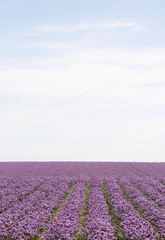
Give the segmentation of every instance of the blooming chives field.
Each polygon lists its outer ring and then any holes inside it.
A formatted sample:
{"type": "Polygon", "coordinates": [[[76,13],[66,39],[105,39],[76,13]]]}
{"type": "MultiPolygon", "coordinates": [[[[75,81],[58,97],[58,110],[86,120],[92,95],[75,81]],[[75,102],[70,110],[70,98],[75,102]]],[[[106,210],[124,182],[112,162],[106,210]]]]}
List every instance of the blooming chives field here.
{"type": "Polygon", "coordinates": [[[84,239],[88,240],[96,239],[100,240],[117,239],[148,240],[165,239],[165,163],[89,163],[76,162],[39,163],[0,163],[0,240],[61,240],[84,239]]]}

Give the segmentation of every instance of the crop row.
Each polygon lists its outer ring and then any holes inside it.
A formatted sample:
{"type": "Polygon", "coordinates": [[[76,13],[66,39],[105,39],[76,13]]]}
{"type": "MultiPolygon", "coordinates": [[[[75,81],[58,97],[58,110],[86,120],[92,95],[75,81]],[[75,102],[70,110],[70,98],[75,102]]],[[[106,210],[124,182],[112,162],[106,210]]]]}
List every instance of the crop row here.
{"type": "Polygon", "coordinates": [[[66,239],[70,240],[75,238],[75,235],[77,231],[79,223],[79,217],[81,212],[82,206],[84,200],[83,198],[85,190],[85,183],[84,181],[80,181],[73,186],[71,194],[63,205],[61,210],[58,215],[58,218],[52,219],[52,220],[49,224],[44,233],[44,238],[45,240],[58,239],[66,239]]]}
{"type": "Polygon", "coordinates": [[[129,179],[121,179],[120,178],[119,183],[125,192],[127,194],[128,198],[132,203],[139,211],[145,218],[147,221],[151,222],[152,225],[157,233],[159,233],[162,238],[160,239],[164,239],[165,237],[165,210],[159,207],[158,206],[157,204],[152,201],[148,200],[141,191],[134,187],[131,183],[129,179]]]}
{"type": "Polygon", "coordinates": [[[27,197],[29,195],[35,192],[45,181],[45,179],[41,178],[31,178],[33,179],[25,178],[11,178],[6,185],[1,185],[0,190],[0,212],[2,212],[6,210],[12,206],[19,201],[21,201],[27,197]]]}
{"type": "Polygon", "coordinates": [[[125,240],[126,239],[145,239],[147,238],[151,240],[157,239],[155,235],[154,237],[154,232],[153,228],[149,222],[141,217],[138,212],[134,209],[130,202],[125,198],[120,188],[115,182],[113,179],[111,179],[106,181],[107,190],[109,195],[109,199],[114,208],[114,211],[116,215],[120,220],[120,226],[122,227],[125,240]]]}
{"type": "Polygon", "coordinates": [[[149,199],[154,201],[158,206],[165,208],[165,201],[164,190],[164,186],[163,186],[159,183],[157,183],[157,189],[156,187],[154,183],[156,182],[152,181],[153,180],[144,181],[144,179],[138,179],[134,178],[132,181],[133,184],[149,199]]]}
{"type": "Polygon", "coordinates": [[[163,178],[139,177],[136,176],[115,178],[110,176],[105,178],[99,177],[61,177],[19,178],[17,177],[0,179],[0,186],[1,206],[6,206],[0,214],[0,240],[88,240],[117,240],[121,239],[126,240],[161,240],[165,239],[165,211],[162,199],[164,199],[164,185],[163,178]]]}
{"type": "Polygon", "coordinates": [[[27,199],[23,202],[19,202],[9,209],[1,214],[0,215],[0,239],[5,239],[9,237],[9,239],[22,239],[26,240],[34,237],[38,235],[39,231],[45,226],[47,220],[51,217],[53,213],[55,208],[57,208],[61,200],[69,190],[70,180],[66,180],[59,183],[55,188],[53,192],[52,188],[52,184],[42,187],[32,195],[29,195],[27,199]]]}
{"type": "Polygon", "coordinates": [[[147,176],[161,178],[165,177],[165,163],[135,163],[121,162],[38,162],[40,163],[34,162],[22,162],[16,163],[8,162],[0,162],[0,177],[22,176],[22,178],[27,177],[36,178],[36,176],[45,177],[70,177],[75,176],[79,178],[84,176],[89,177],[102,177],[102,178],[111,176],[113,177],[124,176],[128,177],[133,176],[140,176],[144,177],[147,176]]]}
{"type": "Polygon", "coordinates": [[[87,216],[86,226],[84,230],[85,234],[84,235],[84,239],[92,239],[90,240],[97,239],[103,239],[107,240],[110,239],[114,240],[117,239],[114,235],[116,229],[113,225],[112,221],[111,220],[111,216],[109,215],[109,211],[108,206],[104,197],[102,189],[102,182],[98,179],[92,179],[90,182],[90,191],[88,203],[88,218],[87,216]]]}

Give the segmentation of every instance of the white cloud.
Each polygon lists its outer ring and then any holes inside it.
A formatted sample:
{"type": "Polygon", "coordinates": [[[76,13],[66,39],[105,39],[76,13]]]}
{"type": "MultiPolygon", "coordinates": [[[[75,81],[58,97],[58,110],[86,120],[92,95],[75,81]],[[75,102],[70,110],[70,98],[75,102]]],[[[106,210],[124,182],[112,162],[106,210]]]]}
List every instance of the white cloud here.
{"type": "Polygon", "coordinates": [[[38,66],[43,67],[53,67],[57,65],[63,65],[63,67],[68,66],[82,64],[98,64],[106,66],[109,64],[112,65],[110,66],[114,65],[127,68],[139,68],[145,66],[150,65],[161,62],[161,61],[165,60],[165,48],[158,49],[151,49],[140,51],[141,50],[136,51],[132,51],[125,49],[122,50],[118,48],[108,48],[104,47],[106,48],[93,48],[75,52],[76,53],[71,53],[59,56],[56,58],[49,58],[37,59],[35,62],[38,66]]]}
{"type": "Polygon", "coordinates": [[[146,29],[146,27],[142,26],[137,26],[136,29],[138,31],[145,31],[146,29]]]}
{"type": "Polygon", "coordinates": [[[61,49],[72,48],[73,46],[72,44],[62,43],[58,42],[60,43],[56,42],[58,43],[54,42],[37,42],[33,43],[23,44],[24,47],[33,48],[49,49],[61,49]]]}
{"type": "Polygon", "coordinates": [[[37,29],[38,32],[47,33],[55,32],[60,33],[70,33],[79,31],[92,30],[108,30],[118,28],[132,28],[136,29],[140,31],[140,30],[144,30],[144,27],[140,26],[137,26],[137,24],[133,22],[118,22],[112,23],[108,22],[104,22],[102,23],[84,23],[73,25],[64,26],[48,25],[39,26],[37,29]]]}
{"type": "MultiPolygon", "coordinates": [[[[29,94],[34,96],[53,95],[58,89],[58,94],[65,98],[74,95],[103,86],[108,83],[109,84],[119,80],[127,80],[127,89],[124,89],[122,84],[121,86],[121,90],[128,91],[128,97],[134,95],[132,89],[136,89],[137,92],[146,91],[148,87],[150,89],[157,87],[164,83],[164,68],[161,67],[154,70],[144,72],[141,70],[147,66],[152,65],[165,59],[165,50],[163,49],[139,52],[106,48],[108,49],[91,49],[74,53],[67,54],[60,57],[48,58],[33,60],[32,61],[33,68],[16,68],[5,70],[0,72],[0,78],[1,90],[7,95],[29,96],[29,94]],[[129,80],[128,76],[133,73],[138,71],[143,73],[135,78],[129,80]]],[[[113,90],[110,95],[116,97],[118,96],[123,96],[118,87],[118,94],[113,90]]],[[[103,97],[108,96],[109,93],[103,97]]]]}
{"type": "Polygon", "coordinates": [[[152,161],[156,159],[163,160],[164,152],[163,137],[165,134],[164,119],[165,117],[163,112],[165,100],[164,90],[136,101],[131,101],[127,104],[120,105],[118,108],[111,107],[110,105],[149,91],[160,87],[159,84],[164,82],[164,78],[165,72],[164,68],[155,69],[116,86],[112,88],[108,88],[98,94],[94,94],[89,97],[82,97],[81,101],[75,102],[62,108],[51,108],[50,106],[60,101],[103,86],[107,83],[111,84],[148,65],[163,61],[165,54],[165,49],[145,51],[130,51],[118,49],[90,49],[88,50],[64,55],[64,56],[47,59],[32,60],[33,67],[24,69],[14,68],[0,72],[0,83],[1,89],[7,100],[7,96],[17,96],[17,102],[5,101],[1,102],[2,109],[0,113],[1,125],[1,143],[0,159],[31,160],[35,159],[44,160],[48,159],[71,160],[120,160],[128,161],[139,160],[152,161]],[[105,108],[103,110],[92,115],[76,119],[76,117],[98,109],[99,108],[105,108]],[[37,110],[44,107],[47,110],[38,114],[37,110]],[[29,112],[31,115],[26,117],[29,112]]]}

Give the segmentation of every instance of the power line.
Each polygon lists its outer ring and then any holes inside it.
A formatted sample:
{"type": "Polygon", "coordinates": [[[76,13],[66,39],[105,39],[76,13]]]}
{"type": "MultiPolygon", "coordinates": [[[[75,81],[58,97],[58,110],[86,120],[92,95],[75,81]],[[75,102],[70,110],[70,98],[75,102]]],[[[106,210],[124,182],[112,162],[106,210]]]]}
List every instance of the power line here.
{"type": "Polygon", "coordinates": [[[131,74],[114,82],[105,84],[104,86],[97,88],[91,90],[74,97],[68,98],[67,98],[64,100],[50,105],[46,107],[41,107],[43,108],[38,109],[38,111],[28,113],[24,115],[19,118],[15,119],[16,120],[25,119],[32,116],[33,115],[49,111],[66,106],[67,105],[72,104],[76,102],[81,100],[84,97],[89,97],[95,95],[97,95],[110,88],[112,88],[135,78],[142,75],[147,72],[154,70],[160,67],[165,64],[165,60],[158,63],[150,65],[146,67],[141,70],[131,74]]]}
{"type": "Polygon", "coordinates": [[[125,104],[142,98],[148,95],[151,95],[157,92],[163,90],[161,89],[165,89],[165,85],[161,87],[150,91],[148,91],[142,94],[140,94],[132,98],[126,99],[121,102],[115,104],[111,104],[103,108],[101,108],[91,111],[90,112],[75,116],[75,117],[65,120],[61,121],[55,121],[54,123],[48,124],[37,126],[32,127],[24,129],[25,130],[30,130],[34,129],[41,128],[52,125],[58,124],[65,123],[69,121],[74,120],[88,116],[95,114],[95,113],[103,111],[107,109],[107,108],[116,107],[120,106],[125,104]]]}
{"type": "MultiPolygon", "coordinates": [[[[126,82],[141,75],[146,72],[151,71],[165,64],[165,60],[161,62],[148,66],[142,69],[141,70],[131,74],[114,82],[108,83],[104,85],[101,87],[90,90],[83,93],[74,97],[68,98],[53,104],[51,104],[45,107],[41,107],[41,108],[35,111],[29,111],[31,112],[26,111],[23,115],[17,118],[13,119],[13,121],[15,120],[26,119],[36,114],[38,114],[49,111],[59,108],[64,107],[67,105],[72,104],[76,102],[81,100],[84,97],[89,97],[101,93],[109,88],[111,88],[126,82]]],[[[163,34],[159,35],[161,36],[157,35],[158,36],[152,35],[154,36],[150,38],[149,42],[153,42],[156,39],[162,38],[163,34]]],[[[148,47],[148,43],[146,43],[144,44],[135,48],[138,49],[145,47],[147,45],[148,47]]],[[[11,123],[11,121],[5,121],[5,124],[11,123]]]]}

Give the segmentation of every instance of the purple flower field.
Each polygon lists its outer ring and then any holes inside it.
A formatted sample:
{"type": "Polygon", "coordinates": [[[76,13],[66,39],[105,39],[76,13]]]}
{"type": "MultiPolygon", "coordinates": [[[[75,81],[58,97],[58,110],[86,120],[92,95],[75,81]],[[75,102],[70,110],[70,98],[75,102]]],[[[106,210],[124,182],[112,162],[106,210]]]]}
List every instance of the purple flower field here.
{"type": "Polygon", "coordinates": [[[122,239],[141,240],[156,240],[165,239],[165,163],[116,163],[112,162],[108,163],[80,162],[53,162],[43,163],[39,162],[17,163],[9,163],[0,163],[0,240],[75,240],[118,240],[122,239]]]}

